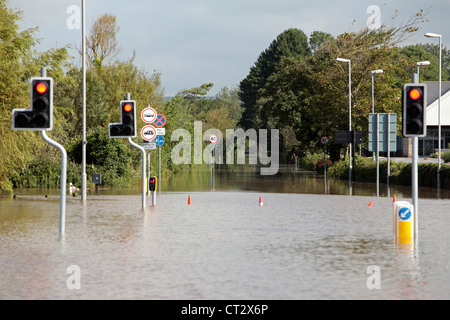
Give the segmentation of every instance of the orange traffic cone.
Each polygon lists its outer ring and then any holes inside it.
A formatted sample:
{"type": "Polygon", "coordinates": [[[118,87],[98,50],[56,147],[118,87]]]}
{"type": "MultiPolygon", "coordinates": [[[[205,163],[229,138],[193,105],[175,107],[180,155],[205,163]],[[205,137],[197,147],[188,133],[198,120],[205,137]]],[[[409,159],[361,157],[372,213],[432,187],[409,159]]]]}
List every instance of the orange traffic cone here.
{"type": "Polygon", "coordinates": [[[396,201],[396,195],[394,193],[393,200],[394,204],[396,201]]]}
{"type": "Polygon", "coordinates": [[[191,206],[192,205],[191,196],[192,195],[189,195],[188,200],[188,205],[191,206]]]}
{"type": "Polygon", "coordinates": [[[262,206],[263,206],[263,200],[261,196],[259,200],[259,205],[262,206]]]}
{"type": "Polygon", "coordinates": [[[371,201],[368,206],[371,207],[373,207],[374,203],[374,201],[371,201]]]}

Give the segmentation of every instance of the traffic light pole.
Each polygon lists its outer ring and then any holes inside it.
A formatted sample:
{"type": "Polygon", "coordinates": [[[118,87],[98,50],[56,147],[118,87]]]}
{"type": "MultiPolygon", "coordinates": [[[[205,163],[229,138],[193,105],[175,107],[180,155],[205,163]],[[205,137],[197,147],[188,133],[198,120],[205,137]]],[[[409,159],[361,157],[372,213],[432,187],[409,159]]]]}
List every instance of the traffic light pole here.
{"type": "MultiPolygon", "coordinates": [[[[59,149],[61,153],[61,166],[60,189],[60,234],[64,234],[65,230],[66,201],[66,196],[67,174],[67,153],[65,149],[62,145],[51,139],[47,135],[45,130],[41,130],[41,135],[44,141],[55,147],[59,149]]],[[[46,69],[44,66],[41,70],[41,77],[46,77],[46,69]]]]}
{"type": "MultiPolygon", "coordinates": [[[[419,145],[418,137],[413,137],[412,140],[412,202],[414,209],[415,218],[414,219],[415,229],[415,233],[416,239],[418,236],[418,219],[419,215],[418,200],[418,143],[419,145]]],[[[419,84],[419,76],[416,72],[412,76],[412,83],[419,84]]]]}
{"type": "Polygon", "coordinates": [[[146,154],[145,149],[141,147],[137,144],[132,141],[131,137],[129,137],[128,140],[131,146],[135,147],[135,148],[140,150],[142,154],[142,209],[144,209],[145,211],[146,205],[146,187],[145,189],[146,183],[146,154]]]}
{"type": "Polygon", "coordinates": [[[41,130],[41,135],[44,141],[57,148],[61,151],[61,167],[60,190],[60,232],[62,235],[65,231],[65,223],[66,201],[66,195],[67,173],[67,153],[63,146],[49,138],[47,135],[45,130],[41,130]]]}

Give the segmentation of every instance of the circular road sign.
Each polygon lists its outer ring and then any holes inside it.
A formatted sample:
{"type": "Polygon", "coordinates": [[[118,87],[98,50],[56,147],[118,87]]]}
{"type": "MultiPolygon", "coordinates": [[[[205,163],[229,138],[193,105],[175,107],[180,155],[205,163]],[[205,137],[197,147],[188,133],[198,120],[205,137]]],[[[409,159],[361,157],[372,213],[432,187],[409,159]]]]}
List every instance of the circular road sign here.
{"type": "Polygon", "coordinates": [[[330,140],[331,139],[327,136],[322,136],[321,139],[321,143],[326,146],[327,145],[329,144],[330,140]]]}
{"type": "Polygon", "coordinates": [[[157,146],[161,146],[164,145],[165,141],[165,138],[162,136],[157,136],[155,139],[156,144],[157,146]]]}
{"type": "Polygon", "coordinates": [[[157,114],[157,113],[154,108],[148,107],[143,110],[141,114],[141,118],[144,122],[148,123],[152,123],[156,120],[157,114]]]}
{"type": "Polygon", "coordinates": [[[150,125],[146,125],[148,126],[143,127],[141,131],[141,135],[143,139],[147,141],[151,141],[155,139],[157,135],[156,132],[156,128],[150,125]]]}
{"type": "Polygon", "coordinates": [[[215,144],[217,141],[217,136],[215,135],[210,135],[209,139],[210,143],[215,144]]]}
{"type": "Polygon", "coordinates": [[[152,123],[156,126],[155,127],[161,128],[165,126],[166,124],[166,117],[164,115],[160,114],[159,113],[156,117],[155,121],[152,123]]]}

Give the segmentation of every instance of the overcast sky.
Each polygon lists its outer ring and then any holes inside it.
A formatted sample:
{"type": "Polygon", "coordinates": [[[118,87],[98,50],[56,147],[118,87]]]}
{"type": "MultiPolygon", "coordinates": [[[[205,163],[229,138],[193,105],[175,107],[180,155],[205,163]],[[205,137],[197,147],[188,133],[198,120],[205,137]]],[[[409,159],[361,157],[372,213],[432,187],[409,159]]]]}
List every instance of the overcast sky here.
{"type": "MultiPolygon", "coordinates": [[[[103,0],[86,0],[86,27],[88,32],[94,20],[103,14],[111,14],[117,17],[117,23],[120,28],[118,38],[121,49],[120,60],[126,60],[132,56],[132,51],[136,50],[135,65],[151,73],[155,70],[162,74],[162,85],[166,96],[174,95],[181,90],[195,87],[211,82],[216,86],[209,93],[214,96],[223,86],[235,87],[247,74],[259,55],[280,33],[289,28],[297,28],[303,30],[308,37],[314,30],[323,31],[336,36],[347,31],[356,31],[365,26],[368,19],[372,14],[367,12],[368,6],[377,5],[381,10],[381,23],[389,23],[397,8],[399,12],[397,24],[404,22],[422,9],[428,12],[429,22],[422,25],[415,38],[410,39],[410,43],[438,43],[437,39],[428,39],[423,36],[426,32],[443,34],[444,46],[450,41],[450,0],[398,0],[394,1],[328,0],[305,1],[301,0],[103,0]]],[[[41,39],[40,50],[70,45],[81,47],[81,30],[67,28],[67,20],[71,17],[67,12],[68,6],[75,5],[81,6],[81,0],[9,0],[9,7],[23,10],[22,29],[39,26],[37,37],[41,39]]],[[[73,56],[77,55],[76,51],[70,51],[73,56]]]]}

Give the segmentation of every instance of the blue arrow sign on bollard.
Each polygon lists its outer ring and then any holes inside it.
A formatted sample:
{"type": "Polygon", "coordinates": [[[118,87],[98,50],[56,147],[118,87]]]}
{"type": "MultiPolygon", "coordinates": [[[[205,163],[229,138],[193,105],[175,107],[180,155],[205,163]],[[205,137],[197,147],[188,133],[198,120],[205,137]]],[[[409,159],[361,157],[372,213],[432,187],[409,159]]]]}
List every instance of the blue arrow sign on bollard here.
{"type": "Polygon", "coordinates": [[[162,136],[157,136],[155,139],[156,144],[157,146],[161,146],[164,145],[165,141],[165,138],[162,136]]]}

